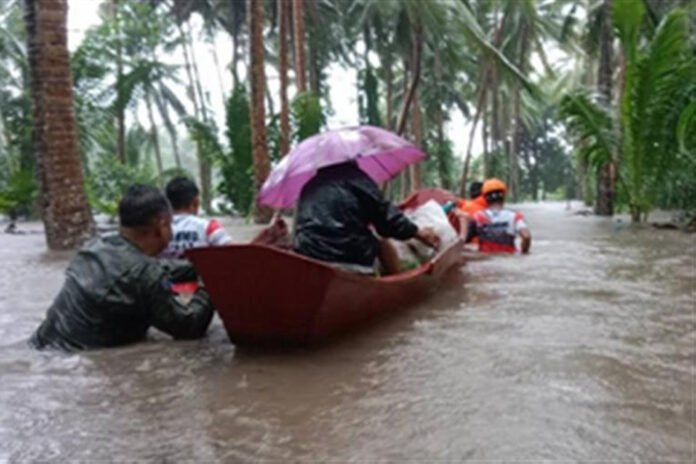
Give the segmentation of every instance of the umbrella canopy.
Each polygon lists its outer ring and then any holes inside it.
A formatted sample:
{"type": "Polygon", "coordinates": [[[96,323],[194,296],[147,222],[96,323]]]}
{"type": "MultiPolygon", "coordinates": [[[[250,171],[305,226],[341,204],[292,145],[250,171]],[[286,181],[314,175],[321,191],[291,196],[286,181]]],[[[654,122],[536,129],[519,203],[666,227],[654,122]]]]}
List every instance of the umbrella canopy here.
{"type": "Polygon", "coordinates": [[[329,131],[310,137],[302,142],[286,156],[279,163],[271,172],[260,192],[258,198],[259,203],[274,208],[290,208],[299,197],[302,188],[321,168],[354,160],[362,170],[378,184],[394,177],[409,165],[423,160],[427,155],[406,140],[387,130],[371,126],[360,126],[329,131]]]}

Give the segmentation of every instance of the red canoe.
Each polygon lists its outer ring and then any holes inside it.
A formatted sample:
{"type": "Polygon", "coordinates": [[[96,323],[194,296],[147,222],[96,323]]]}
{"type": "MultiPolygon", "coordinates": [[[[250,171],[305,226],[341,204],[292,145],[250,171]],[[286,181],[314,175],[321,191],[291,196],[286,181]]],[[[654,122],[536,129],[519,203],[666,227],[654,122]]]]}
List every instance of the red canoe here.
{"type": "MultiPolygon", "coordinates": [[[[227,247],[194,249],[187,253],[200,275],[232,342],[240,344],[308,344],[326,339],[332,335],[342,332],[378,315],[406,308],[434,291],[443,274],[460,262],[463,242],[458,240],[442,250],[430,261],[413,270],[388,277],[366,277],[342,271],[324,263],[282,250],[261,245],[232,245],[227,247]]],[[[446,201],[442,195],[421,196],[415,201],[404,201],[411,207],[433,198],[439,201],[446,201]]]]}

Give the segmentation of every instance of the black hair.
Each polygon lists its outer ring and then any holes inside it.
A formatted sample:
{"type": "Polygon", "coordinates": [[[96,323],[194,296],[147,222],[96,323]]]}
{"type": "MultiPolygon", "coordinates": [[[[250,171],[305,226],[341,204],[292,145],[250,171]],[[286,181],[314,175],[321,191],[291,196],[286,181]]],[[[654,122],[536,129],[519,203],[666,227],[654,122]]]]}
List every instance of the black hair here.
{"type": "Polygon", "coordinates": [[[488,204],[503,203],[505,199],[505,192],[502,190],[497,190],[489,192],[485,196],[485,198],[488,204]]]}
{"type": "Polygon", "coordinates": [[[480,196],[482,191],[483,183],[478,181],[474,181],[470,183],[469,190],[469,198],[473,199],[478,197],[480,196]]]}
{"type": "Polygon", "coordinates": [[[163,214],[171,214],[171,208],[166,198],[156,187],[139,184],[134,184],[127,189],[120,202],[118,207],[119,217],[119,222],[122,227],[127,227],[131,228],[149,226],[157,216],[163,214]]]}
{"type": "Polygon", "coordinates": [[[189,178],[181,176],[173,179],[167,183],[165,190],[167,198],[175,210],[188,208],[199,194],[199,190],[195,183],[189,178]]]}

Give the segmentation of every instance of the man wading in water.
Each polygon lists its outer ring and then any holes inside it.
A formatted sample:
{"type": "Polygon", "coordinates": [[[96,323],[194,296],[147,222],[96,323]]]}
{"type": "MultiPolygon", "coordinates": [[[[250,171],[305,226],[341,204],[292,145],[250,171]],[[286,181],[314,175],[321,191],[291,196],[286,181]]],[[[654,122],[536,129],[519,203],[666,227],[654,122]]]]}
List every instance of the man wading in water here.
{"type": "Polygon", "coordinates": [[[164,250],[172,238],[172,213],[167,199],[154,187],[135,185],[129,188],[119,205],[119,234],[111,236],[95,238],[84,246],[70,264],[66,272],[66,282],[46,314],[46,318],[30,339],[30,343],[37,348],[54,348],[73,350],[123,345],[144,339],[149,327],[153,326],[177,339],[192,339],[204,336],[213,316],[213,310],[206,292],[199,288],[187,305],[180,304],[171,290],[172,282],[197,280],[196,272],[188,262],[178,261],[159,262],[154,258],[164,250]]]}

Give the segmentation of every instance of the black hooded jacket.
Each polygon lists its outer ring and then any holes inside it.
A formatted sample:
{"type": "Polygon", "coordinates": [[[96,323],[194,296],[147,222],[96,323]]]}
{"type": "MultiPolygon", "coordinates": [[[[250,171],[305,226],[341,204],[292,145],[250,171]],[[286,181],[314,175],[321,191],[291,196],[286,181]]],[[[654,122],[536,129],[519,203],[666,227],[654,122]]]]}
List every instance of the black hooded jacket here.
{"type": "Polygon", "coordinates": [[[379,252],[379,241],[370,226],[382,237],[406,240],[414,237],[418,229],[416,225],[406,217],[383,196],[377,184],[354,163],[345,163],[321,169],[303,188],[300,196],[296,218],[294,248],[300,254],[324,261],[373,266],[379,252]]]}

